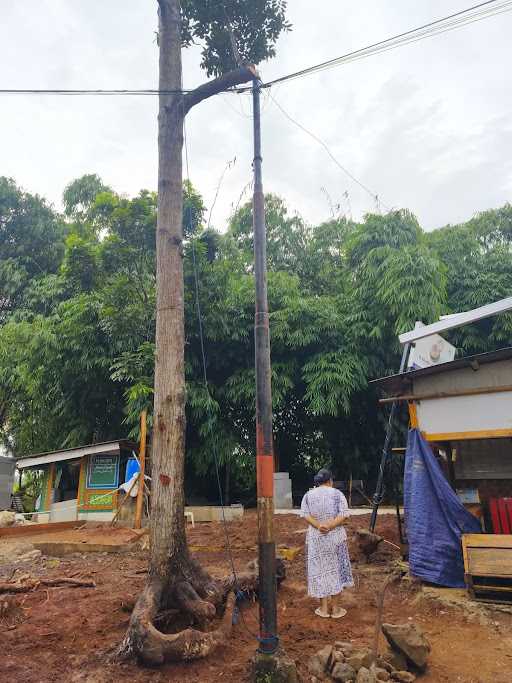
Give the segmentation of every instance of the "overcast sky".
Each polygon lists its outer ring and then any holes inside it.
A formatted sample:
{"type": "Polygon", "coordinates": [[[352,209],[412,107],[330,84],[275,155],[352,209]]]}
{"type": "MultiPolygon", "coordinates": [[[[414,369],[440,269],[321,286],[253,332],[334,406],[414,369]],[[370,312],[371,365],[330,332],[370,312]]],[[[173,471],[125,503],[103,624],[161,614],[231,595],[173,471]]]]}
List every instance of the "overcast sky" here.
{"type": "MultiPolygon", "coordinates": [[[[466,220],[478,211],[502,205],[512,197],[512,91],[510,83],[512,12],[389,52],[276,87],[272,95],[290,115],[322,139],[345,168],[378,195],[384,206],[409,208],[425,229],[466,220]]],[[[0,96],[0,175],[12,176],[24,189],[44,195],[59,207],[64,185],[84,173],[97,173],[118,192],[132,196],[142,188],[156,189],[157,100],[151,97],[4,96],[0,96]]],[[[0,0],[0,88],[157,88],[156,0],[0,0]]],[[[288,0],[288,16],[294,30],[279,40],[276,59],[260,67],[265,80],[329,59],[469,6],[470,0],[357,0],[288,0]]],[[[376,208],[376,202],[332,162],[322,147],[287,120],[266,94],[263,103],[264,191],[278,193],[311,224],[330,217],[331,206],[339,203],[356,218],[376,208]]],[[[227,220],[251,178],[251,102],[248,95],[221,95],[192,110],[187,122],[191,178],[211,209],[221,176],[226,168],[211,218],[212,225],[224,229],[227,220]]],[[[184,87],[196,86],[203,80],[196,51],[184,53],[184,87]]]]}

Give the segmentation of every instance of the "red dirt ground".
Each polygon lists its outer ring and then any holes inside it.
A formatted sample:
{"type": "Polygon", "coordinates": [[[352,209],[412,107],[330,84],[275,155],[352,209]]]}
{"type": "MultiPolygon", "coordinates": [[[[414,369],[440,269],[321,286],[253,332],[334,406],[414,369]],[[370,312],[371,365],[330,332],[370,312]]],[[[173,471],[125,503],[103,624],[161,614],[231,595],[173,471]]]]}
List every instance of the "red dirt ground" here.
{"type": "MultiPolygon", "coordinates": [[[[3,650],[0,662],[0,681],[19,681],[25,683],[46,683],[52,681],[67,683],[164,682],[243,683],[247,680],[249,663],[257,644],[251,633],[257,633],[258,611],[256,603],[243,608],[243,620],[234,626],[231,639],[208,659],[188,664],[167,665],[155,670],[144,669],[135,664],[114,665],[107,662],[106,653],[121,640],[129,620],[129,608],[143,584],[148,554],[140,549],[129,553],[76,555],[57,560],[47,558],[19,567],[17,574],[94,578],[97,588],[73,588],[41,589],[14,599],[23,607],[21,622],[6,617],[1,625],[3,650]]],[[[499,612],[479,611],[470,618],[460,609],[447,607],[423,597],[418,585],[408,580],[388,590],[383,619],[398,624],[412,620],[424,630],[432,645],[429,670],[420,680],[424,683],[508,683],[512,680],[512,615],[499,612]]],[[[370,566],[359,559],[352,531],[368,525],[368,517],[352,517],[348,531],[357,587],[344,595],[344,602],[349,614],[340,621],[323,620],[313,615],[315,602],[306,596],[303,550],[288,565],[288,573],[279,593],[278,610],[281,641],[288,654],[295,659],[303,681],[309,681],[307,670],[309,657],[321,647],[336,640],[350,640],[359,645],[370,645],[375,621],[377,592],[398,554],[392,545],[383,545],[370,566]]],[[[208,546],[213,549],[197,551],[198,557],[211,572],[219,576],[230,571],[226,554],[217,550],[225,544],[221,524],[208,523],[189,530],[189,543],[195,546],[208,546]]],[[[249,510],[241,523],[230,523],[230,535],[236,567],[241,570],[256,554],[256,515],[249,510]]],[[[277,542],[289,547],[303,546],[305,522],[293,515],[278,515],[276,519],[277,542]]],[[[377,531],[390,541],[397,543],[395,517],[391,515],[379,517],[377,531]]],[[[16,565],[4,564],[0,566],[0,578],[9,578],[16,565]]]]}

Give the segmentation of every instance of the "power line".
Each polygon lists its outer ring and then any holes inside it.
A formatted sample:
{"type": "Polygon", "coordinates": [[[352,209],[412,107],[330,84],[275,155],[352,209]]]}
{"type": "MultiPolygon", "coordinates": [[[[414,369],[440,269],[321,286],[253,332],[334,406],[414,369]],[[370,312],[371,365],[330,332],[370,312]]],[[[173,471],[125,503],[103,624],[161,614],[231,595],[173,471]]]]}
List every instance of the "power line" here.
{"type": "Polygon", "coordinates": [[[149,95],[147,96],[163,95],[186,94],[192,90],[173,90],[137,89],[0,89],[0,94],[13,95],[46,95],[79,96],[88,95],[111,96],[138,95],[149,95]]]}
{"type": "Polygon", "coordinates": [[[387,211],[391,211],[392,209],[379,199],[378,193],[374,192],[370,188],[360,181],[341,164],[331,151],[325,142],[287,113],[284,109],[277,101],[274,96],[270,95],[271,99],[286,118],[322,146],[332,160],[347,176],[367,193],[371,196],[373,200],[379,202],[387,211]]]}
{"type": "MultiPolygon", "coordinates": [[[[337,57],[286,75],[277,78],[263,84],[262,87],[269,88],[277,84],[289,81],[388,51],[454,30],[490,17],[506,13],[512,10],[512,0],[487,0],[480,3],[442,18],[438,19],[337,57]]],[[[70,95],[129,96],[136,95],[151,96],[179,94],[186,94],[192,90],[170,90],[160,91],[156,89],[36,89],[0,89],[0,95],[70,95]]],[[[251,91],[250,87],[225,89],[224,93],[243,93],[251,91]]]]}
{"type": "MultiPolygon", "coordinates": [[[[265,89],[277,84],[293,80],[324,70],[362,59],[437,35],[448,32],[490,17],[512,11],[512,0],[488,0],[487,1],[458,12],[436,20],[350,52],[343,55],[272,80],[262,84],[265,89]]],[[[238,88],[238,92],[248,92],[251,88],[238,88]]]]}

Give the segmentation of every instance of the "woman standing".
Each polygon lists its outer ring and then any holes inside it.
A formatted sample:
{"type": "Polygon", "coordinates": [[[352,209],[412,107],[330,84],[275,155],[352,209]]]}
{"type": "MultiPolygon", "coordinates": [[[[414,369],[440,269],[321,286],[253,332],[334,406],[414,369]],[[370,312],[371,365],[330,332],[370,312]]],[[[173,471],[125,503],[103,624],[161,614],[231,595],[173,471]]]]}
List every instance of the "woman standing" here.
{"type": "Polygon", "coordinates": [[[347,535],[344,526],[349,515],[348,505],[345,496],[338,490],[334,488],[332,475],[329,470],[321,469],[314,478],[315,488],[307,492],[303,498],[301,506],[301,515],[309,524],[306,538],[308,595],[321,599],[320,607],[314,613],[323,618],[339,618],[345,616],[346,612],[339,604],[339,596],[343,589],[354,586],[347,544],[347,535]]]}

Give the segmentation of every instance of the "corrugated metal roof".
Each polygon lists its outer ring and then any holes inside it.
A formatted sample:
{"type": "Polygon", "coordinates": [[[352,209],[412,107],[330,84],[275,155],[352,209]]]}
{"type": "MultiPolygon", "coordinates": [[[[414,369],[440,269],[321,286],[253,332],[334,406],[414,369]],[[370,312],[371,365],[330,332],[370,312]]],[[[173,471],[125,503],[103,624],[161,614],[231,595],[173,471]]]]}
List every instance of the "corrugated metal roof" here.
{"type": "Polygon", "coordinates": [[[412,385],[412,381],[416,378],[448,372],[468,367],[472,367],[476,369],[481,365],[505,360],[512,359],[512,347],[508,347],[494,351],[473,355],[451,361],[434,366],[415,370],[411,370],[402,374],[396,374],[373,380],[369,383],[387,392],[399,395],[405,391],[410,391],[412,385]]]}
{"type": "Polygon", "coordinates": [[[23,466],[24,461],[31,460],[41,460],[44,462],[52,462],[52,456],[56,461],[73,459],[75,457],[82,457],[87,454],[87,451],[99,453],[102,448],[111,449],[117,445],[121,448],[125,448],[133,450],[138,450],[138,445],[134,442],[124,439],[121,439],[104,442],[100,442],[83,446],[74,447],[72,448],[34,454],[27,454],[16,458],[17,463],[23,466]]]}

